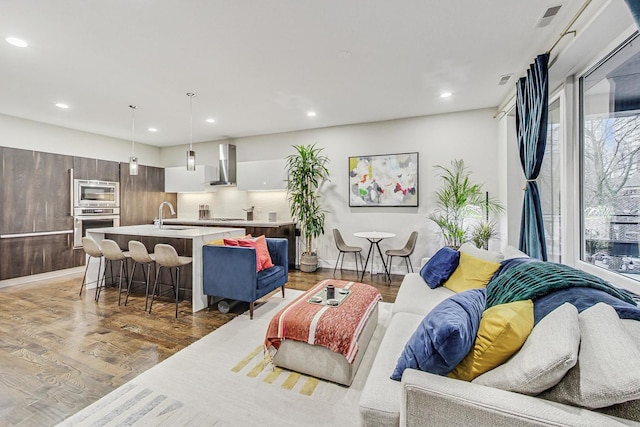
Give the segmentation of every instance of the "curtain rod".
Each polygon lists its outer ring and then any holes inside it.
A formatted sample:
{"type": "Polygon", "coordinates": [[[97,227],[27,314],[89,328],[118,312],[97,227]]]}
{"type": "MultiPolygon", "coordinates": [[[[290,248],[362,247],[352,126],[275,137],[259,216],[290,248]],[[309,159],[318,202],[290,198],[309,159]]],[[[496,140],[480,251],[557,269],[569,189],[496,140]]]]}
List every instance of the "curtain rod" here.
{"type": "Polygon", "coordinates": [[[576,34],[576,30],[569,30],[577,20],[592,1],[593,0],[587,0],[578,11],[571,20],[548,51],[546,53],[550,53],[566,35],[571,34],[576,34]]]}
{"type": "MultiPolygon", "coordinates": [[[[545,52],[550,54],[557,46],[562,39],[566,36],[570,34],[576,35],[576,30],[569,30],[586,9],[593,0],[587,0],[581,7],[573,17],[550,48],[545,52]]],[[[493,116],[494,119],[503,112],[503,115],[508,113],[503,109],[517,96],[514,94],[500,107],[498,112],[493,116]]],[[[555,62],[556,57],[553,61],[549,60],[549,69],[555,62]]]]}

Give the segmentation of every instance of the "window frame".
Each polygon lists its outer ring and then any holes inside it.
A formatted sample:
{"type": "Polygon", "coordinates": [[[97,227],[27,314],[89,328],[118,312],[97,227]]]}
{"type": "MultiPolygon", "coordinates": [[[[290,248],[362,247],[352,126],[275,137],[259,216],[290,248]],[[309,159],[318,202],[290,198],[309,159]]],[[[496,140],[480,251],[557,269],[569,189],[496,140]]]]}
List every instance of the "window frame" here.
{"type": "MultiPolygon", "coordinates": [[[[567,237],[574,246],[573,258],[576,267],[601,278],[613,284],[640,294],[640,282],[622,275],[594,265],[584,260],[586,249],[585,245],[584,190],[583,182],[584,178],[584,103],[581,95],[583,91],[583,79],[602,65],[632,41],[640,42],[640,31],[634,29],[631,33],[622,34],[620,38],[613,42],[605,51],[600,53],[592,63],[573,76],[571,85],[576,89],[573,95],[573,102],[576,113],[572,117],[566,116],[573,123],[572,127],[576,136],[573,141],[575,145],[575,153],[572,164],[567,164],[568,170],[573,169],[573,174],[576,184],[573,188],[577,188],[577,200],[575,212],[566,218],[573,218],[575,226],[572,231],[567,237]]],[[[570,186],[565,188],[570,191],[570,186]]],[[[565,260],[571,259],[567,257],[565,260]]]]}

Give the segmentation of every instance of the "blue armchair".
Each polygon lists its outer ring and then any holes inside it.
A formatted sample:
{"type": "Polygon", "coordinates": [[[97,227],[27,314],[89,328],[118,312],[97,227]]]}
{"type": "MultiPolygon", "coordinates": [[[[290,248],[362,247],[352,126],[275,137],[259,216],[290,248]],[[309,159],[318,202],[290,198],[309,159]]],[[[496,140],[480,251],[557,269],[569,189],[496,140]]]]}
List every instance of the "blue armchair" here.
{"type": "Polygon", "coordinates": [[[255,301],[278,287],[282,287],[282,295],[284,296],[285,285],[288,280],[288,239],[272,238],[266,238],[267,245],[274,267],[256,272],[256,248],[213,245],[203,246],[203,289],[205,295],[231,299],[250,303],[250,317],[252,320],[255,301]]]}

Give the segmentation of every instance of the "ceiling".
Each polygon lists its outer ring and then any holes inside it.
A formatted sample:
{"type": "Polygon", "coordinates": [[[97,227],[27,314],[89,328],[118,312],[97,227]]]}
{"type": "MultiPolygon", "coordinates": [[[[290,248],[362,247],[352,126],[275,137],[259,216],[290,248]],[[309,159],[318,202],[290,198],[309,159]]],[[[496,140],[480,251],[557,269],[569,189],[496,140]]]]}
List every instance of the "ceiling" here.
{"type": "Polygon", "coordinates": [[[123,0],[97,1],[75,0],[0,0],[0,94],[0,113],[127,140],[131,140],[131,104],[136,104],[134,140],[159,147],[189,143],[190,111],[188,92],[193,92],[193,142],[435,114],[496,106],[512,93],[516,78],[522,76],[535,55],[547,51],[584,1],[580,0],[482,0],[470,1],[402,0],[225,0],[221,1],[187,0],[179,1],[123,0]],[[547,8],[561,4],[562,9],[549,26],[535,27],[547,8]],[[19,49],[3,41],[9,35],[27,40],[29,47],[19,49]],[[502,75],[515,74],[504,87],[497,85],[502,75]],[[65,111],[54,106],[60,101],[71,106],[65,111]],[[448,99],[439,98],[446,90],[453,94],[448,99]],[[308,111],[316,111],[316,117],[307,117],[308,111]]]}

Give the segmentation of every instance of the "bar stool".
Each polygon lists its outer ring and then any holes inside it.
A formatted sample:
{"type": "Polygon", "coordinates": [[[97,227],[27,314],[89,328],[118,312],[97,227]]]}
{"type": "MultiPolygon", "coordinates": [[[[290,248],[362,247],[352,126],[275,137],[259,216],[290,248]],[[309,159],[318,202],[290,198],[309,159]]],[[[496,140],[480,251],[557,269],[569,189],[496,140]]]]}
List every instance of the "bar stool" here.
{"type": "Polygon", "coordinates": [[[133,264],[127,290],[127,295],[125,299],[125,306],[127,305],[131,287],[137,265],[141,263],[142,270],[146,285],[145,298],[145,311],[147,310],[149,287],[149,282],[151,265],[155,263],[155,254],[149,254],[144,244],[139,241],[132,240],[128,242],[128,247],[131,258],[133,260],[133,264]],[[146,264],[146,273],[144,267],[146,264]]]}
{"type": "MultiPolygon", "coordinates": [[[[103,255],[101,250],[97,243],[92,239],[88,237],[83,237],[82,240],[83,249],[86,255],[88,256],[79,294],[81,296],[83,288],[87,285],[86,280],[87,273],[91,259],[94,258],[99,258],[99,263],[98,272],[100,272],[102,265],[102,261],[103,255]]],[[[94,282],[98,283],[97,288],[99,287],[100,278],[100,277],[94,282]]]]}
{"type": "Polygon", "coordinates": [[[155,298],[160,272],[163,267],[170,268],[169,272],[174,290],[175,290],[175,316],[177,319],[178,313],[179,287],[180,283],[180,268],[191,263],[192,261],[192,257],[179,256],[173,246],[166,244],[156,244],[154,250],[156,265],[156,275],[152,295],[152,300],[149,309],[149,313],[151,313],[153,304],[155,298]],[[174,283],[174,278],[171,269],[176,268],[176,280],[174,283]]]}
{"type": "MultiPolygon", "coordinates": [[[[113,279],[113,262],[120,262],[118,293],[118,306],[121,302],[122,282],[122,277],[124,272],[125,279],[128,283],[128,274],[127,261],[130,257],[130,253],[127,251],[122,251],[119,246],[115,241],[108,239],[102,239],[101,246],[102,252],[106,260],[105,265],[105,277],[103,277],[103,287],[106,283],[106,267],[108,262],[111,272],[111,276],[113,279]]],[[[99,287],[96,296],[96,302],[99,298],[101,287],[99,287]]]]}

